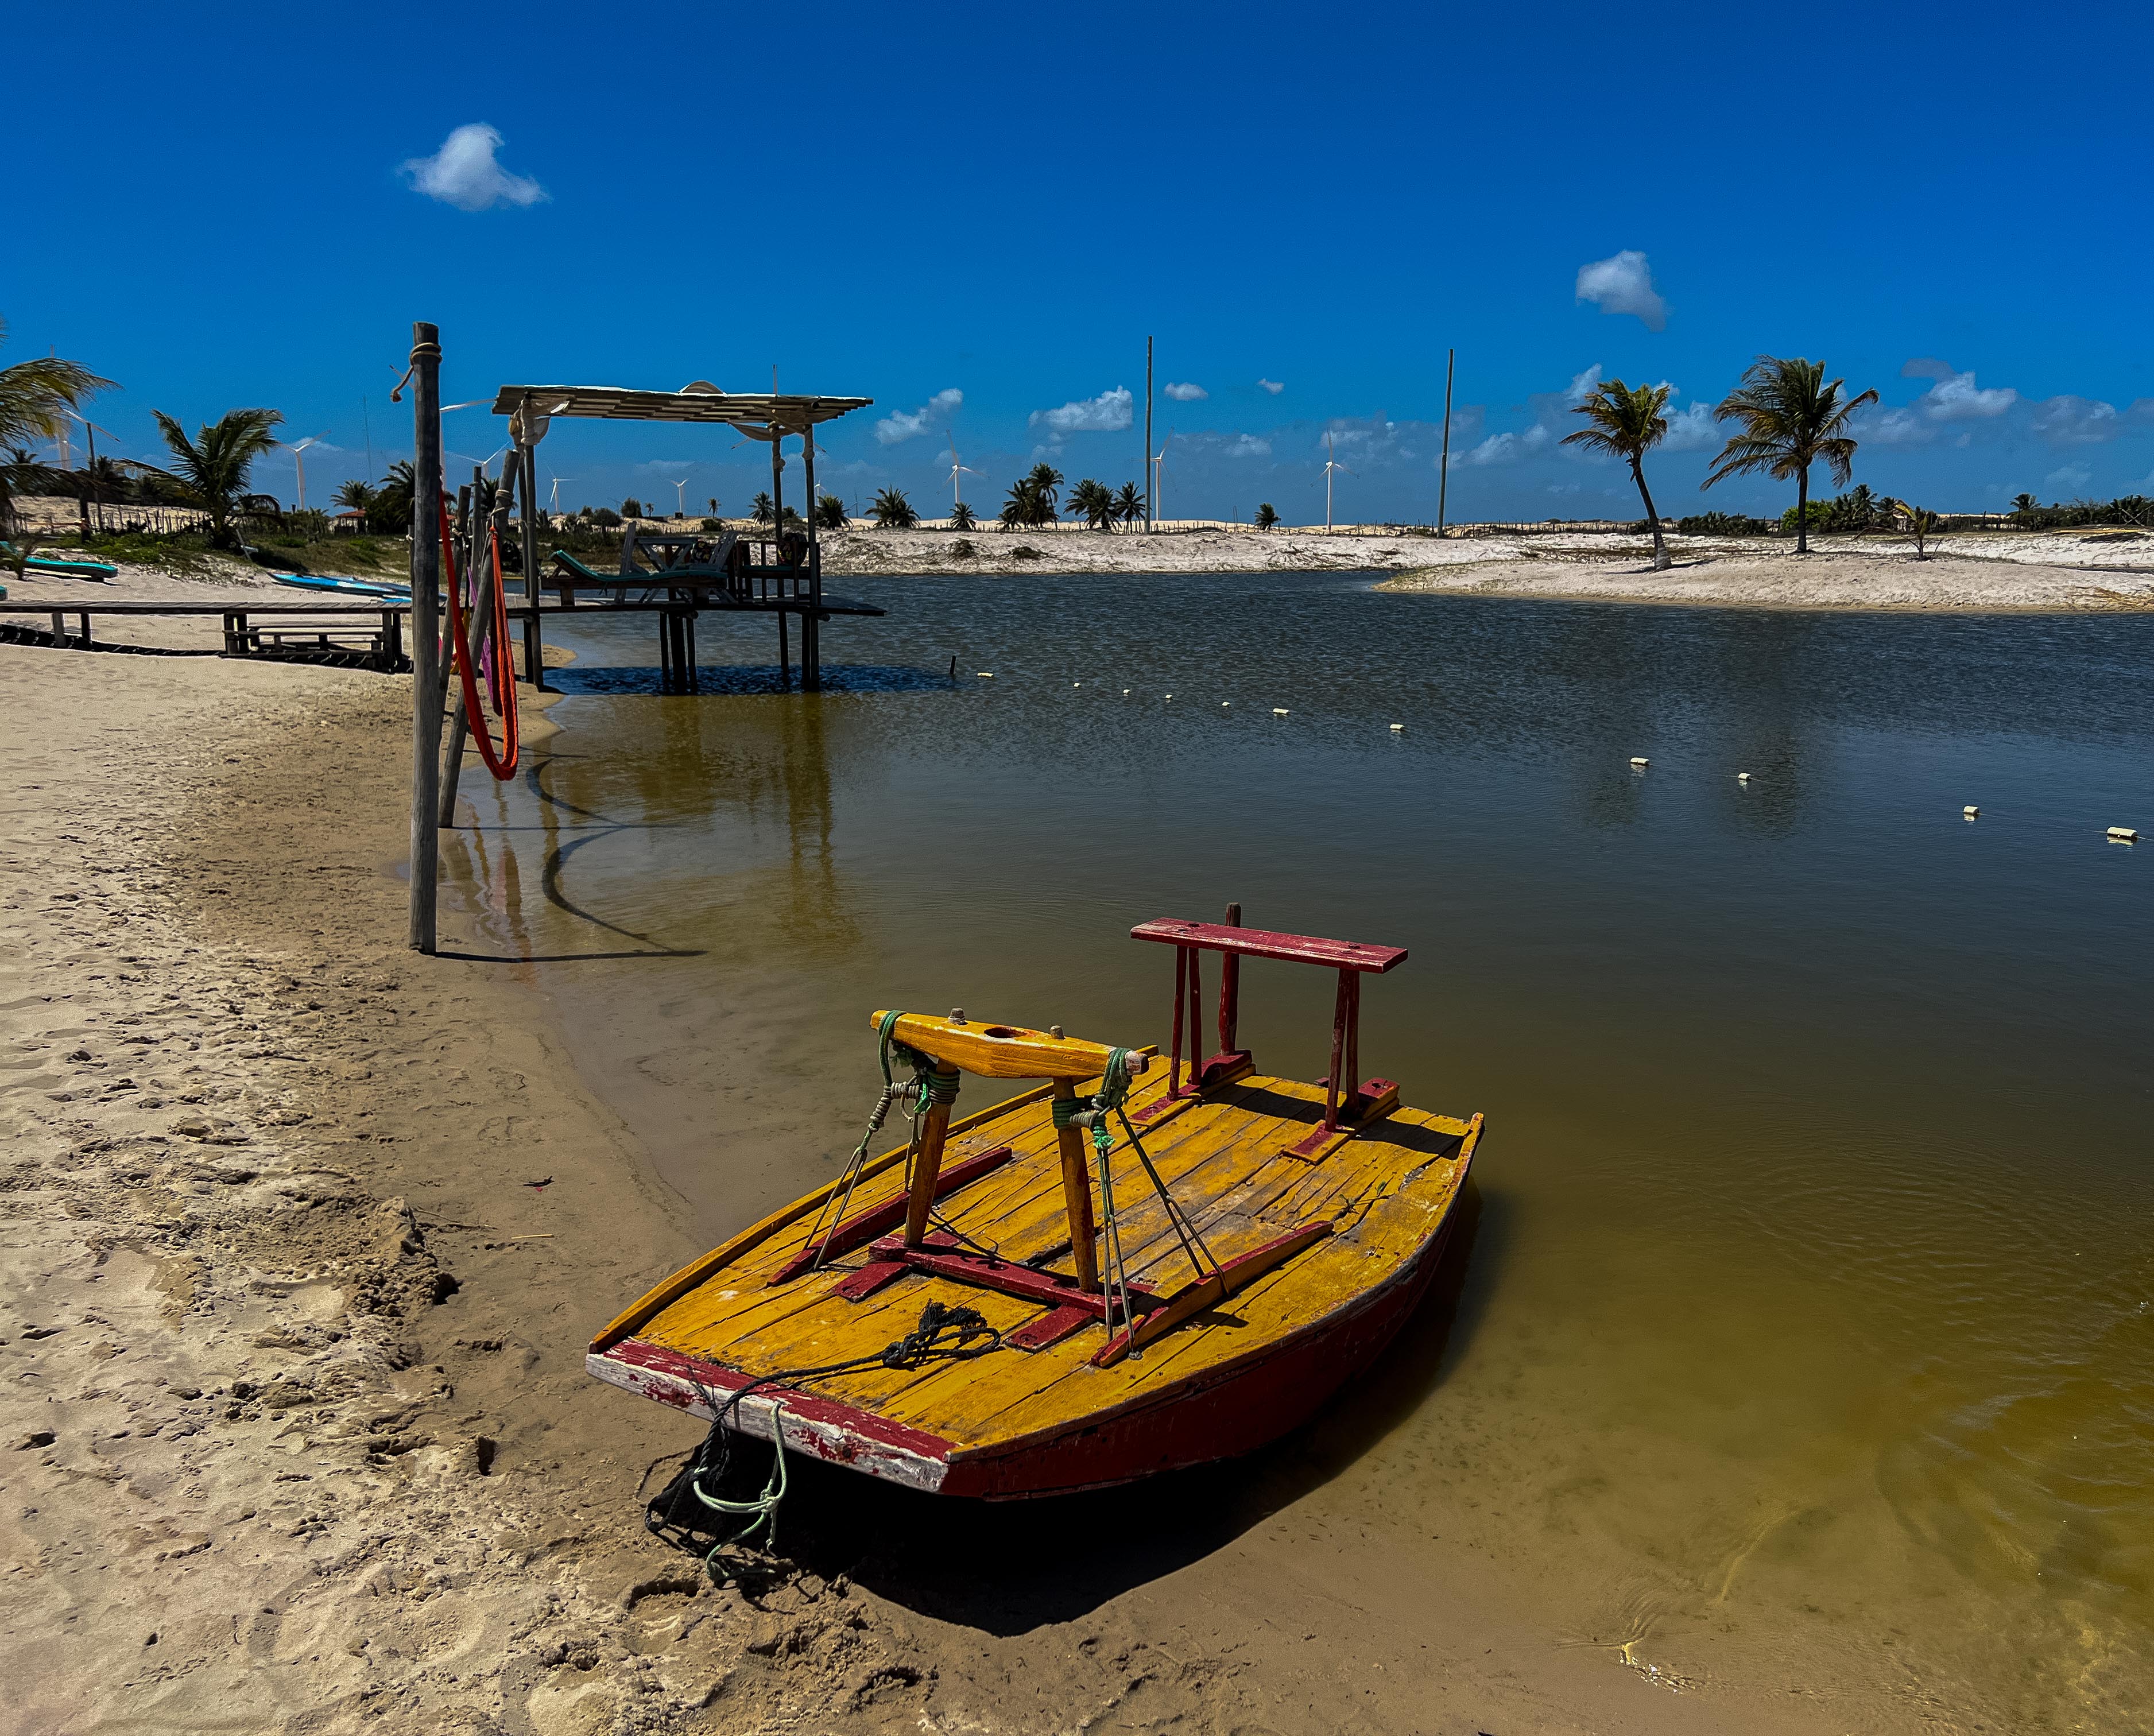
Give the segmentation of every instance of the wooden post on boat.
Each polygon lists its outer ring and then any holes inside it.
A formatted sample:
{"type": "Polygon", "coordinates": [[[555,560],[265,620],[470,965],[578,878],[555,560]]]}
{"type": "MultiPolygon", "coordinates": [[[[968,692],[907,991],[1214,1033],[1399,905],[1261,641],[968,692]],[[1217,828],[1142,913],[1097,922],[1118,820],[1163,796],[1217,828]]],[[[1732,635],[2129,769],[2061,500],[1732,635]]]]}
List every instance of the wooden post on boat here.
{"type": "MultiPolygon", "coordinates": [[[[1091,1183],[1085,1155],[1084,1130],[1073,1126],[1060,1126],[1057,1130],[1063,1184],[1073,1258],[1080,1289],[1096,1294],[1101,1289],[1097,1264],[1091,1183]]],[[[1075,1080],[1058,1078],[1052,1081],[1053,1097],[1059,1101],[1074,1100],[1077,1094],[1075,1080]]],[[[1060,1035],[1060,1027],[1055,1027],[1054,1034],[1060,1035]]]]}
{"type": "Polygon", "coordinates": [[[932,1102],[925,1117],[908,1202],[904,1238],[906,1246],[917,1248],[922,1246],[933,1200],[952,1105],[947,1101],[932,1102]]]}
{"type": "Polygon", "coordinates": [[[411,564],[413,693],[413,784],[410,830],[411,875],[407,945],[428,955],[436,950],[436,896],[439,863],[438,792],[442,715],[437,672],[440,645],[437,597],[440,574],[437,519],[442,481],[439,398],[440,344],[436,325],[415,321],[411,358],[413,383],[414,441],[411,564]]]}

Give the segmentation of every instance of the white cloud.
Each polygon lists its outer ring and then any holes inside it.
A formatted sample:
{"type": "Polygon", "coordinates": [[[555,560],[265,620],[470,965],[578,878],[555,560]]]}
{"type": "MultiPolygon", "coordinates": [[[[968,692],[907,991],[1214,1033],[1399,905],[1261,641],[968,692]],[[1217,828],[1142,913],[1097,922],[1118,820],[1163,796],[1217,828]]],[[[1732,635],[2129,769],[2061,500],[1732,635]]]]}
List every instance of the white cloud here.
{"type": "Polygon", "coordinates": [[[2121,431],[2121,416],[2113,404],[2062,394],[2038,406],[2031,424],[2033,431],[2046,442],[2057,446],[2099,443],[2116,437],[2121,431]]]}
{"type": "Polygon", "coordinates": [[[1601,382],[1601,365],[1596,363],[1574,376],[1562,396],[1565,405],[1575,406],[1581,404],[1598,389],[1601,382]]]}
{"type": "Polygon", "coordinates": [[[1858,424],[1859,438],[1870,442],[1888,446],[1920,444],[1932,438],[1933,431],[1920,421],[1910,408],[1896,408],[1868,412],[1858,424]]]}
{"type": "Polygon", "coordinates": [[[1488,437],[1470,451],[1462,462],[1477,466],[1500,465],[1514,462],[1544,449],[1554,438],[1545,426],[1536,424],[1523,432],[1503,432],[1488,437]]]}
{"type": "Polygon", "coordinates": [[[1132,424],[1133,395],[1128,388],[1118,386],[1091,400],[1071,401],[1054,409],[1033,412],[1029,420],[1031,426],[1044,426],[1057,435],[1079,431],[1117,431],[1128,429],[1132,424]]]}
{"type": "Polygon", "coordinates": [[[1165,394],[1169,399],[1179,401],[1201,401],[1208,398],[1208,392],[1199,385],[1190,382],[1170,382],[1164,387],[1165,394]]]}
{"type": "Polygon", "coordinates": [[[2084,467],[2075,465],[2067,465],[2050,472],[2044,479],[2044,486],[2054,495],[2062,495],[2068,493],[2075,493],[2085,488],[2091,479],[2091,472],[2084,467]]]}
{"type": "Polygon", "coordinates": [[[1277,396],[1284,390],[1284,383],[1261,377],[1255,382],[1258,387],[1271,395],[1277,396]]]}
{"type": "Polygon", "coordinates": [[[1935,421],[1992,418],[2005,413],[2019,399],[2019,393],[2009,388],[1978,389],[1974,371],[1956,371],[1949,363],[1932,356],[1912,359],[1901,370],[1903,377],[1931,379],[1935,383],[1915,401],[1913,407],[1935,421]]]}
{"type": "Polygon", "coordinates": [[[455,128],[435,156],[407,160],[401,166],[415,190],[463,211],[476,212],[499,204],[527,207],[546,200],[549,197],[537,181],[509,173],[498,162],[495,153],[504,141],[498,131],[488,124],[471,124],[455,128]]]}
{"type": "Polygon", "coordinates": [[[1697,401],[1682,411],[1667,416],[1668,432],[1662,444],[1663,449],[1673,452],[1707,449],[1720,443],[1723,438],[1709,405],[1697,401]]]}
{"type": "Polygon", "coordinates": [[[1597,304],[1604,314],[1635,315],[1651,330],[1659,332],[1666,327],[1667,309],[1665,301],[1655,288],[1646,257],[1642,252],[1626,249],[1606,259],[1590,263],[1579,268],[1576,282],[1576,300],[1597,304]]]}
{"type": "Polygon", "coordinates": [[[877,442],[886,445],[898,443],[930,431],[936,423],[962,405],[962,391],[953,388],[937,392],[926,404],[913,412],[896,412],[875,424],[877,442]]]}
{"type": "Polygon", "coordinates": [[[1225,448],[1225,455],[1232,458],[1242,458],[1268,457],[1273,450],[1268,441],[1243,433],[1232,444],[1225,448]]]}

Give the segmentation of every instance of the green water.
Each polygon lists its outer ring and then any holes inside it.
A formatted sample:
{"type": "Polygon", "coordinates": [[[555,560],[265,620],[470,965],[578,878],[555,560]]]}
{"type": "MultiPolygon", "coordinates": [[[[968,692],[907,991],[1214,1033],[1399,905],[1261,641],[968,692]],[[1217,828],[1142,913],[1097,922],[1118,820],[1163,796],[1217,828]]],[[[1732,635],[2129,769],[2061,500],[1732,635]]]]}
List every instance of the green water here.
{"type": "MultiPolygon", "coordinates": [[[[1674,1679],[1811,1697],[1853,1728],[2146,1728],[2154,1694],[2154,1266],[2148,1248],[2152,846],[2106,844],[2106,825],[2154,824],[2154,619],[1896,617],[1646,609],[1383,595],[1337,576],[1227,575],[1187,580],[852,580],[892,615],[826,630],[840,692],[774,692],[772,643],[703,620],[704,697],[656,697],[655,632],[610,623],[582,631],[551,740],[513,787],[477,790],[477,828],[449,856],[479,911],[472,950],[538,958],[579,1062],[717,1236],[830,1173],[874,1095],[870,1008],[949,1007],[1127,1044],[1166,1038],[1171,959],[1124,937],[1133,922],[1243,906],[1252,923],[1409,947],[1411,962],[1365,993],[1362,1070],[1397,1078],[1414,1105],[1490,1117],[1471,1215],[1432,1320],[1416,1323],[1357,1424],[1354,1396],[1312,1437],[1337,1460],[1296,1499],[1376,1529],[1396,1548],[1471,1547],[1544,1591],[1543,1635],[1674,1679]]],[[[1242,1033],[1268,1070],[1323,1072],[1330,980],[1280,965],[1249,970],[1242,1033]]]]}

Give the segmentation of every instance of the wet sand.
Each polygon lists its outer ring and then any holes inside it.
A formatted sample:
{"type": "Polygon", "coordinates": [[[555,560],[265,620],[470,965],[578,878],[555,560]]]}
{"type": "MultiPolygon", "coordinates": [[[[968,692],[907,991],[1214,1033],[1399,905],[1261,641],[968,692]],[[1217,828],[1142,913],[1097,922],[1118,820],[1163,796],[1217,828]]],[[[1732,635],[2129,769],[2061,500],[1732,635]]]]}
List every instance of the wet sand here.
{"type": "MultiPolygon", "coordinates": [[[[23,1669],[12,1699],[24,1728],[605,1731],[1163,1728],[1600,1732],[1838,1731],[1843,1724],[1803,1698],[1678,1691],[1627,1665],[1619,1637],[1549,1636],[1534,1616],[1546,1563],[1400,1549],[1381,1527],[1311,1515],[1299,1506],[1419,1395],[1447,1323],[1434,1314],[1382,1368],[1353,1427],[1316,1426],[1228,1498],[1203,1477],[1044,1509],[950,1508],[832,1472],[799,1477],[784,1523],[794,1567],[753,1595],[720,1590],[641,1529],[638,1489],[697,1427],[586,1378],[583,1340],[620,1302],[706,1246],[708,1233],[567,1064],[550,1004],[480,947],[467,913],[446,912],[439,958],[401,947],[408,684],[358,672],[0,647],[13,742],[4,795],[6,1243],[0,1262],[8,1549],[0,1621],[23,1669]]],[[[743,997],[734,1030],[747,1075],[769,1008],[743,997]]],[[[743,1166],[735,1215],[766,1209],[767,1178],[743,1166]]],[[[748,1079],[721,1097],[738,1121],[748,1079]]]]}

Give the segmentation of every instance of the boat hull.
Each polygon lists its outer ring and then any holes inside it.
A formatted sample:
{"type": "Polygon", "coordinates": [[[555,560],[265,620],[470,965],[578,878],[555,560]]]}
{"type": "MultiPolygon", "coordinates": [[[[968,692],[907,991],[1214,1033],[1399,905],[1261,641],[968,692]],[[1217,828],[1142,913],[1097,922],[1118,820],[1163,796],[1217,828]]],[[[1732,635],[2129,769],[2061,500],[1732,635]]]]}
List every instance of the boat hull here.
{"type": "MultiPolygon", "coordinates": [[[[1268,1443],[1308,1420],[1345,1383],[1368,1368],[1426,1297],[1447,1243],[1452,1214],[1447,1213],[1433,1234],[1390,1278],[1280,1340],[1060,1429],[973,1450],[836,1401],[774,1387],[758,1388],[730,1412],[738,1432],[768,1439],[782,1425],[786,1449],[924,1491],[989,1499],[1025,1499],[1110,1486],[1242,1455],[1268,1443]]],[[[587,1356],[587,1370],[599,1378],[707,1419],[751,1377],[737,1371],[630,1338],[587,1356]]]]}

